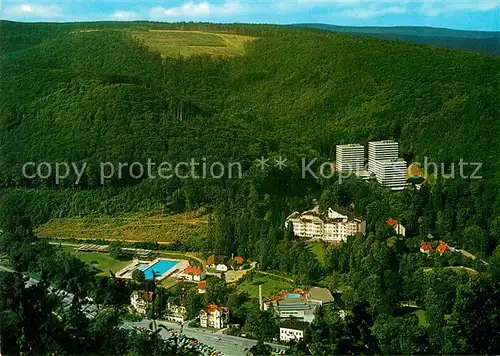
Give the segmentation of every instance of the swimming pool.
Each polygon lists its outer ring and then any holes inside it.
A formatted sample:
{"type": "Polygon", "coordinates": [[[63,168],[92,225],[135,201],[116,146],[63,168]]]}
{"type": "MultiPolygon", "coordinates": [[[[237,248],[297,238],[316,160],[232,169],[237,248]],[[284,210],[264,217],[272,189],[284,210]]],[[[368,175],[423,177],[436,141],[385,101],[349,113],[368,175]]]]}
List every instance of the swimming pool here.
{"type": "Polygon", "coordinates": [[[153,279],[153,271],[156,277],[160,277],[179,263],[179,261],[171,260],[159,260],[144,270],[146,280],[147,279],[153,279]]]}
{"type": "Polygon", "coordinates": [[[287,294],[285,298],[290,299],[297,299],[301,298],[301,295],[299,294],[295,294],[289,293],[291,294],[287,294]]]}

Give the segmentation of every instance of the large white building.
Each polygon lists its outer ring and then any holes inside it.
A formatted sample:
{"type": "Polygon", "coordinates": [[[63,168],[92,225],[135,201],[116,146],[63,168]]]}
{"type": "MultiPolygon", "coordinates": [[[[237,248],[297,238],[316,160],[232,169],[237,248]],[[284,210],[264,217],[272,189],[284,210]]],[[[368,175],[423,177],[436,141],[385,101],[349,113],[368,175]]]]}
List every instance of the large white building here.
{"type": "Polygon", "coordinates": [[[363,145],[357,144],[349,144],[345,145],[336,145],[336,170],[344,172],[350,172],[355,173],[364,171],[365,157],[365,149],[363,145]]]}
{"type": "Polygon", "coordinates": [[[375,162],[383,160],[393,160],[398,158],[399,147],[397,142],[390,140],[385,140],[381,141],[373,141],[368,143],[368,170],[376,174],[375,170],[376,166],[375,162]]]}
{"type": "Polygon", "coordinates": [[[375,175],[378,182],[382,185],[390,188],[393,190],[402,190],[407,186],[406,175],[407,164],[405,160],[398,157],[399,147],[397,142],[390,140],[386,140],[382,141],[374,141],[368,143],[368,170],[375,175]]]}
{"type": "Polygon", "coordinates": [[[304,338],[304,331],[303,329],[288,327],[280,327],[280,341],[287,342],[294,341],[296,342],[304,338]]]}
{"type": "Polygon", "coordinates": [[[408,184],[406,178],[406,174],[407,162],[401,158],[386,160],[379,160],[375,161],[374,167],[374,171],[377,181],[382,185],[390,188],[393,190],[401,190],[405,188],[408,184]]]}
{"type": "Polygon", "coordinates": [[[365,233],[365,221],[355,218],[350,218],[346,215],[328,208],[327,214],[320,214],[318,205],[311,210],[301,213],[295,212],[288,216],[285,222],[286,227],[292,224],[294,233],[296,236],[333,242],[346,241],[347,237],[355,235],[359,233],[365,233]]]}

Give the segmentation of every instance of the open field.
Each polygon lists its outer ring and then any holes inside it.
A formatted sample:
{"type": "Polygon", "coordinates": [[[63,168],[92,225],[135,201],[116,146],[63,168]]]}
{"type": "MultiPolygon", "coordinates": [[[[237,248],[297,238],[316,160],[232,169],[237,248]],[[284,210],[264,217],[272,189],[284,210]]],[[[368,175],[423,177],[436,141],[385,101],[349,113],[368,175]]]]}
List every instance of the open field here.
{"type": "Polygon", "coordinates": [[[311,250],[316,256],[321,265],[325,264],[324,263],[325,252],[327,247],[326,247],[324,243],[316,241],[317,242],[309,242],[308,244],[311,248],[311,250]]]}
{"type": "Polygon", "coordinates": [[[81,260],[87,263],[97,270],[99,275],[108,276],[110,275],[109,271],[111,270],[114,273],[118,271],[126,266],[131,263],[131,259],[127,260],[119,260],[113,259],[110,255],[106,253],[90,252],[81,252],[75,251],[75,249],[71,247],[62,247],[62,249],[66,251],[71,253],[81,260]]]}
{"type": "Polygon", "coordinates": [[[246,43],[255,39],[254,37],[229,34],[205,32],[199,31],[164,30],[151,30],[147,31],[131,31],[132,37],[139,40],[154,51],[160,53],[164,56],[173,57],[179,57],[177,56],[187,57],[196,55],[205,54],[216,57],[224,57],[224,58],[243,55],[245,52],[245,47],[246,43]]]}
{"type": "Polygon", "coordinates": [[[132,242],[162,242],[166,243],[180,241],[190,237],[203,237],[207,235],[208,225],[208,215],[200,216],[196,213],[184,213],[165,216],[149,216],[138,214],[129,215],[120,217],[104,218],[77,218],[53,219],[36,230],[37,237],[43,238],[66,239],[87,240],[98,240],[132,242]]]}
{"type": "Polygon", "coordinates": [[[243,282],[237,285],[238,292],[244,292],[250,295],[251,298],[258,298],[258,284],[262,283],[262,294],[264,298],[272,295],[283,290],[291,290],[294,286],[289,282],[285,280],[273,277],[267,275],[257,274],[251,281],[250,278],[246,277],[243,282]]]}

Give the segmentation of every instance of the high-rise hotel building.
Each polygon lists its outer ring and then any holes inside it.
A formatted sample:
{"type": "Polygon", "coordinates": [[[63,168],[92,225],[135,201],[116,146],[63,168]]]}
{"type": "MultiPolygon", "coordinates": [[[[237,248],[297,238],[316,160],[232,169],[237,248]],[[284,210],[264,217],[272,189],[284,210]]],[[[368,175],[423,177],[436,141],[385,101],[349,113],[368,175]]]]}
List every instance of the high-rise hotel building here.
{"type": "Polygon", "coordinates": [[[368,170],[375,174],[377,181],[382,185],[390,188],[394,190],[404,189],[407,185],[406,178],[406,171],[407,165],[405,160],[398,158],[398,143],[391,140],[386,140],[384,141],[377,141],[369,142],[368,147],[368,170]]]}
{"type": "Polygon", "coordinates": [[[338,171],[347,172],[354,172],[352,173],[360,172],[364,170],[365,158],[365,150],[363,145],[357,144],[349,144],[345,145],[336,145],[336,166],[338,171]]]}
{"type": "Polygon", "coordinates": [[[383,186],[389,187],[393,190],[402,190],[408,185],[406,180],[406,176],[407,162],[401,158],[389,160],[379,160],[375,161],[374,165],[375,165],[374,171],[377,181],[383,186]]]}
{"type": "Polygon", "coordinates": [[[398,143],[394,141],[390,140],[386,140],[382,141],[373,141],[368,143],[368,171],[375,173],[375,161],[388,160],[393,160],[398,158],[398,143]]]}

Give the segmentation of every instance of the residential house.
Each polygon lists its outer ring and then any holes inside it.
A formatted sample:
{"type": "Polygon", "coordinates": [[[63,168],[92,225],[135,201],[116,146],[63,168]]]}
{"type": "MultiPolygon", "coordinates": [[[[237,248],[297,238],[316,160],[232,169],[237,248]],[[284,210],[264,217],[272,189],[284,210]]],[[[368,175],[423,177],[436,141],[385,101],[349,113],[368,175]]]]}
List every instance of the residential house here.
{"type": "Polygon", "coordinates": [[[167,311],[165,314],[165,320],[173,322],[182,323],[186,321],[187,315],[187,311],[185,307],[179,303],[180,304],[173,302],[168,302],[167,307],[167,311]]]}
{"type": "Polygon", "coordinates": [[[198,293],[201,294],[206,293],[206,283],[207,285],[206,281],[202,281],[198,283],[198,293]]]}
{"type": "Polygon", "coordinates": [[[146,314],[147,312],[148,307],[153,300],[154,294],[153,292],[141,291],[134,291],[131,295],[131,304],[137,313],[142,314],[146,314]]]}
{"type": "Polygon", "coordinates": [[[329,208],[326,213],[321,213],[317,205],[311,210],[301,213],[295,212],[288,216],[285,222],[286,227],[292,224],[294,233],[296,236],[327,241],[331,242],[346,241],[349,236],[353,236],[359,233],[365,233],[366,226],[366,222],[358,218],[355,218],[351,215],[339,212],[329,208]]]}
{"type": "Polygon", "coordinates": [[[188,265],[184,270],[183,272],[179,274],[180,277],[186,279],[184,280],[193,281],[200,281],[205,278],[206,273],[205,272],[201,267],[197,266],[188,265]]]}
{"type": "Polygon", "coordinates": [[[420,252],[425,254],[429,255],[433,249],[432,245],[431,244],[426,242],[422,242],[420,246],[420,252]]]}
{"type": "Polygon", "coordinates": [[[447,251],[449,250],[449,248],[447,244],[441,241],[440,241],[439,245],[436,247],[436,251],[441,255],[447,251]]]}
{"type": "Polygon", "coordinates": [[[224,328],[227,324],[229,320],[229,309],[226,307],[222,307],[212,303],[205,308],[200,311],[199,315],[200,325],[203,327],[207,327],[216,329],[220,329],[224,328]]]}
{"type": "Polygon", "coordinates": [[[386,223],[392,228],[393,228],[396,233],[400,235],[405,236],[406,235],[406,231],[405,227],[396,220],[392,218],[390,218],[386,220],[386,223]]]}
{"type": "Polygon", "coordinates": [[[228,268],[227,265],[223,264],[218,264],[216,267],[216,271],[221,272],[227,272],[228,268]]]}
{"type": "Polygon", "coordinates": [[[215,268],[215,257],[216,256],[212,255],[208,257],[205,264],[207,268],[215,268]]]}

